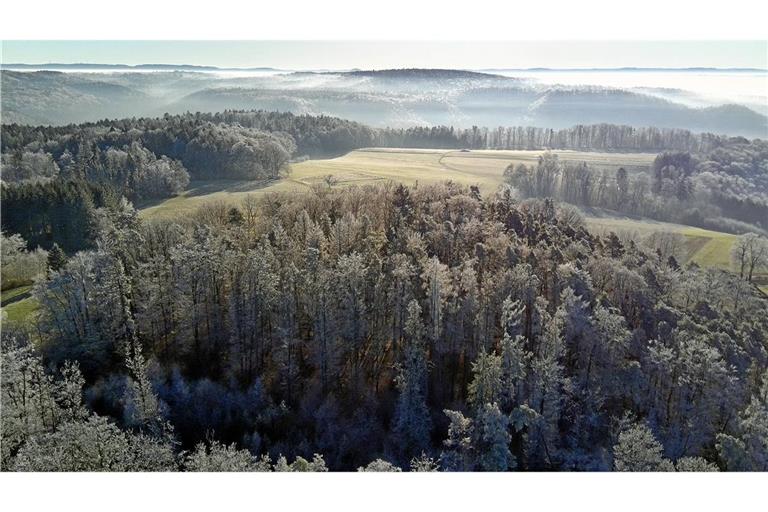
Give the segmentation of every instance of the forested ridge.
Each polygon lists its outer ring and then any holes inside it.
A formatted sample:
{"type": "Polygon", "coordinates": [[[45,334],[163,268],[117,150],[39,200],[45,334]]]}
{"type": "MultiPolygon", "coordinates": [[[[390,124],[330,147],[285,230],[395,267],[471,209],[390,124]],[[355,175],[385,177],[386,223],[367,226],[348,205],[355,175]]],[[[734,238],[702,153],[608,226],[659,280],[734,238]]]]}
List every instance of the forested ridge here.
{"type": "Polygon", "coordinates": [[[231,209],[205,206],[192,219],[143,222],[125,200],[97,208],[93,248],[58,261],[33,290],[42,307],[34,326],[3,325],[2,468],[13,470],[479,470],[768,470],[768,333],[767,302],[744,277],[720,270],[678,265],[634,243],[589,233],[576,210],[548,199],[517,200],[510,187],[483,198],[476,189],[447,184],[409,188],[401,185],[339,189],[316,188],[312,193],[294,196],[271,194],[231,209]]]}
{"type": "MultiPolygon", "coordinates": [[[[575,125],[624,124],[644,130],[649,126],[765,138],[768,128],[768,119],[759,96],[736,95],[736,87],[728,87],[729,94],[716,100],[698,91],[698,85],[689,84],[693,89],[583,85],[554,85],[543,75],[512,77],[458,70],[416,69],[357,70],[349,72],[320,72],[272,73],[241,76],[185,70],[111,73],[38,71],[22,72],[5,69],[0,72],[3,87],[2,112],[4,121],[30,125],[75,123],[136,116],[150,117],[189,112],[220,112],[226,110],[258,110],[292,112],[296,114],[324,114],[368,124],[376,127],[449,126],[471,130],[473,125],[480,127],[532,126],[567,129],[575,125]]],[[[734,73],[735,85],[743,78],[734,73]]]]}

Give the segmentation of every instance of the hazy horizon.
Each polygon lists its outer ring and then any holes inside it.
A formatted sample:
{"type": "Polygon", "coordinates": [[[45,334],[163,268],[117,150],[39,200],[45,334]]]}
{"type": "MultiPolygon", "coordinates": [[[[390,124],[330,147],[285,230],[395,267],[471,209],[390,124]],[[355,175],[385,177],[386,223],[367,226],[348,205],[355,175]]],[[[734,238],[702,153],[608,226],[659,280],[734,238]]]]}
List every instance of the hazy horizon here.
{"type": "MultiPolygon", "coordinates": [[[[659,98],[690,107],[708,107],[738,103],[764,115],[768,115],[768,70],[740,68],[555,68],[500,69],[476,68],[467,70],[518,79],[524,84],[545,87],[562,87],[567,88],[594,87],[630,91],[659,98]]],[[[160,74],[179,71],[195,74],[217,80],[218,87],[229,80],[240,80],[229,85],[240,87],[249,86],[266,87],[264,82],[252,83],[247,80],[265,80],[269,77],[288,79],[294,73],[344,73],[356,68],[341,70],[318,69],[243,68],[204,66],[185,64],[147,64],[129,65],[117,63],[75,63],[71,64],[55,63],[33,64],[10,63],[1,65],[3,70],[29,73],[48,70],[97,79],[104,79],[108,76],[160,74]]],[[[316,84],[308,76],[304,87],[321,89],[330,85],[325,79],[316,84]]],[[[270,87],[282,87],[275,82],[270,87]]],[[[297,86],[294,78],[290,87],[297,86]]]]}
{"type": "MultiPolygon", "coordinates": [[[[50,62],[37,63],[23,62],[16,62],[0,63],[0,68],[12,69],[17,66],[23,66],[25,70],[45,70],[49,66],[57,66],[66,67],[71,70],[88,72],[89,68],[106,67],[112,67],[119,69],[158,71],[157,67],[166,67],[170,68],[179,67],[198,68],[202,70],[239,70],[248,71],[269,70],[285,72],[342,72],[360,70],[372,71],[396,69],[407,69],[403,66],[398,66],[378,68],[366,67],[330,68],[286,68],[267,66],[223,66],[190,64],[185,62],[167,62],[128,64],[120,62],[50,62]],[[76,66],[85,66],[77,69],[76,66]]],[[[489,73],[509,71],[532,72],[542,71],[563,72],[600,72],[604,71],[619,72],[633,72],[637,71],[664,72],[706,71],[721,72],[747,72],[768,73],[768,68],[750,67],[721,67],[709,66],[663,67],[658,66],[650,67],[633,66],[607,67],[549,67],[545,66],[527,67],[448,67],[440,68],[434,67],[414,66],[410,69],[447,69],[471,71],[489,73]]]]}
{"type": "Polygon", "coordinates": [[[520,70],[535,68],[568,69],[663,68],[735,68],[768,69],[768,41],[509,41],[489,42],[429,41],[135,41],[14,41],[2,41],[2,61],[7,63],[37,65],[58,63],[67,64],[162,65],[213,66],[223,68],[243,68],[266,67],[291,70],[387,69],[396,68],[501,69],[520,70]]]}

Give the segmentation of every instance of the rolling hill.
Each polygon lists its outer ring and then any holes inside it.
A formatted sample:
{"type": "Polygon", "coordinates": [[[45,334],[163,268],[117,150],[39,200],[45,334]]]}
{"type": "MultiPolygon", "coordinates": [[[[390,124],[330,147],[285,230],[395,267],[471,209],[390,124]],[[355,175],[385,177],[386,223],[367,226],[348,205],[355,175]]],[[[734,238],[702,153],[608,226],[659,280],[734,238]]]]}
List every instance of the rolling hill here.
{"type": "Polygon", "coordinates": [[[2,71],[2,116],[5,123],[61,124],[127,116],[152,116],[190,111],[212,112],[228,109],[263,109],[338,116],[380,127],[405,127],[417,125],[450,125],[455,127],[517,125],[563,128],[576,124],[607,123],[689,129],[694,131],[758,137],[768,136],[768,117],[742,105],[730,104],[697,108],[674,101],[673,94],[666,97],[635,90],[589,86],[546,86],[522,79],[469,71],[418,69],[368,71],[229,74],[221,72],[196,72],[182,68],[139,72],[133,69],[117,69],[113,72],[2,71]]]}

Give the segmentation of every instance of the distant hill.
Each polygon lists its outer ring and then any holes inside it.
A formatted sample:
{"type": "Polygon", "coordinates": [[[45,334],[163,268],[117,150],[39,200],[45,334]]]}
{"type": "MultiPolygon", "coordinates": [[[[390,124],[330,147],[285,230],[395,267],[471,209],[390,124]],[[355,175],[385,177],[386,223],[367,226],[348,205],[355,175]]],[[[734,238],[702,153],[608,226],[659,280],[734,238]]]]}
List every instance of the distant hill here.
{"type": "Polygon", "coordinates": [[[535,67],[533,68],[489,68],[477,70],[477,71],[490,73],[499,72],[512,72],[516,71],[525,72],[545,72],[549,71],[556,72],[698,72],[748,72],[752,73],[757,72],[768,73],[768,69],[752,68],[725,68],[703,67],[687,67],[671,68],[649,67],[629,67],[607,68],[557,68],[535,67]]]}
{"type": "Polygon", "coordinates": [[[140,64],[136,65],[114,64],[74,63],[52,63],[36,64],[10,63],[8,64],[2,64],[2,69],[11,70],[31,70],[88,71],[117,71],[124,70],[129,71],[133,70],[184,71],[197,71],[201,72],[222,71],[279,71],[278,69],[267,67],[233,68],[210,66],[205,66],[178,64],[140,64]]]}
{"type": "Polygon", "coordinates": [[[591,86],[546,86],[526,80],[464,70],[422,69],[355,70],[344,72],[311,72],[249,75],[200,72],[200,68],[184,69],[170,65],[151,73],[137,72],[138,67],[116,66],[111,72],[95,73],[2,70],[2,114],[4,123],[63,124],[109,118],[158,115],[190,111],[213,112],[231,109],[259,109],[341,117],[379,127],[396,127],[444,125],[464,128],[474,126],[538,126],[558,129],[580,124],[608,123],[635,126],[652,126],[764,138],[768,137],[768,117],[743,105],[721,105],[698,108],[675,101],[686,93],[680,90],[661,92],[591,86]]]}
{"type": "Polygon", "coordinates": [[[4,123],[43,124],[64,124],[86,120],[94,120],[108,117],[131,116],[138,112],[145,112],[152,109],[157,102],[150,96],[137,89],[105,81],[84,79],[74,74],[49,71],[30,73],[13,72],[3,70],[2,75],[2,118],[4,123]]]}
{"type": "Polygon", "coordinates": [[[509,79],[498,75],[482,72],[462,70],[442,69],[405,68],[401,69],[367,70],[356,70],[345,72],[344,74],[355,76],[364,76],[380,78],[391,78],[398,79],[407,78],[436,79],[444,79],[467,78],[473,79],[484,78],[490,78],[509,79]]]}

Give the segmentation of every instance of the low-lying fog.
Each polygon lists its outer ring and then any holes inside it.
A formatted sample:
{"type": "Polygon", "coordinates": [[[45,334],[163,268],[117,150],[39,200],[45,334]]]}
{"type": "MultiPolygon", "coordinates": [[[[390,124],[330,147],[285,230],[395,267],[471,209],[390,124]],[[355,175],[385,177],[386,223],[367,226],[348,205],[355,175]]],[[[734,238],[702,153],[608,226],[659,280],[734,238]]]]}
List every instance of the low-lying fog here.
{"type": "Polygon", "coordinates": [[[635,90],[692,106],[712,106],[727,103],[739,103],[768,115],[768,72],[751,71],[612,71],[494,71],[500,75],[529,79],[537,83],[548,85],[583,86],[599,86],[635,90]]]}
{"type": "Polygon", "coordinates": [[[728,70],[570,70],[489,70],[482,72],[450,70],[387,70],[378,72],[358,71],[298,71],[267,69],[217,69],[180,66],[157,69],[59,66],[48,70],[28,67],[2,70],[2,112],[4,121],[31,124],[60,124],[126,116],[153,116],[190,111],[210,112],[231,109],[255,109],[288,111],[298,114],[331,115],[381,127],[395,127],[449,125],[459,127],[484,126],[531,126],[563,128],[579,124],[607,123],[689,129],[695,131],[766,138],[768,131],[768,72],[728,70]]]}

